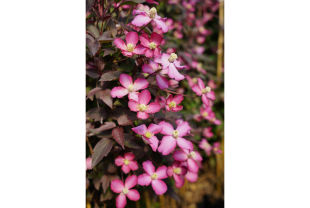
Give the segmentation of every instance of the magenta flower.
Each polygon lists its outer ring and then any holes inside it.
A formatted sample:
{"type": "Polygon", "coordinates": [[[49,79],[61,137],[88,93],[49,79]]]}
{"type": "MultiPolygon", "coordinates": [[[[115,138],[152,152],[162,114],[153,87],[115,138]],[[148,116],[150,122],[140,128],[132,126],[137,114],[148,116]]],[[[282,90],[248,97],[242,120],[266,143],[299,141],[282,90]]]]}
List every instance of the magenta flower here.
{"type": "Polygon", "coordinates": [[[162,96],[158,96],[155,98],[155,102],[157,102],[161,105],[161,109],[165,109],[166,99],[166,98],[162,96]]]}
{"type": "Polygon", "coordinates": [[[199,144],[198,146],[205,151],[208,156],[212,155],[211,154],[212,149],[213,149],[212,147],[204,137],[199,144]]]}
{"type": "Polygon", "coordinates": [[[215,98],[215,94],[212,90],[211,92],[211,88],[207,86],[206,88],[205,85],[201,79],[197,77],[198,85],[193,86],[192,89],[198,96],[202,96],[202,101],[207,107],[211,104],[210,103],[209,99],[214,100],[215,98]]]}
{"type": "Polygon", "coordinates": [[[176,186],[178,183],[178,186],[180,185],[183,186],[184,182],[184,178],[181,176],[183,176],[187,173],[188,169],[186,167],[182,166],[181,167],[181,162],[177,161],[174,161],[171,167],[170,165],[167,170],[167,174],[170,178],[172,175],[176,183],[176,186]]]}
{"type": "Polygon", "coordinates": [[[149,161],[149,160],[142,163],[144,169],[146,173],[144,173],[138,176],[138,184],[142,186],[147,186],[151,184],[153,189],[157,195],[161,195],[165,193],[167,190],[167,186],[164,181],[160,180],[167,178],[167,167],[165,166],[159,166],[155,172],[155,168],[151,161],[149,161]]]}
{"type": "Polygon", "coordinates": [[[186,80],[187,78],[188,83],[191,88],[195,85],[196,85],[197,82],[197,78],[192,78],[187,75],[185,75],[186,80]]]}
{"type": "Polygon", "coordinates": [[[137,183],[137,176],[135,175],[131,175],[133,176],[128,176],[125,182],[125,185],[121,180],[117,179],[114,179],[111,183],[111,190],[116,193],[121,193],[117,196],[116,201],[116,207],[119,208],[123,208],[125,207],[127,202],[126,199],[126,195],[130,200],[135,201],[136,201],[140,199],[140,195],[138,191],[134,189],[130,189],[133,188],[137,183]]]}
{"type": "Polygon", "coordinates": [[[151,0],[147,0],[145,1],[151,4],[155,4],[158,5],[159,3],[155,1],[151,0]]]}
{"type": "Polygon", "coordinates": [[[174,98],[172,94],[171,94],[167,97],[166,102],[166,110],[170,112],[170,111],[175,112],[181,111],[183,108],[183,106],[179,105],[180,106],[176,106],[181,103],[183,100],[184,99],[182,95],[176,95],[174,98]]]}
{"type": "Polygon", "coordinates": [[[183,34],[179,31],[177,30],[173,32],[174,37],[178,39],[182,39],[183,38],[183,34]]]}
{"type": "Polygon", "coordinates": [[[178,124],[176,129],[175,131],[173,127],[171,124],[164,121],[161,121],[158,125],[163,127],[162,131],[160,133],[166,135],[162,138],[160,146],[158,148],[158,152],[162,152],[162,155],[167,155],[172,152],[175,148],[177,143],[180,148],[191,149],[193,148],[193,144],[182,137],[186,135],[191,129],[187,121],[178,124]]]}
{"type": "Polygon", "coordinates": [[[149,103],[151,99],[151,95],[149,91],[148,90],[144,90],[139,94],[138,98],[138,102],[134,100],[130,100],[128,103],[128,107],[129,107],[131,111],[138,112],[136,116],[140,119],[146,119],[150,116],[147,114],[151,113],[155,113],[159,111],[160,109],[161,108],[159,103],[155,102],[148,104],[149,103]]]}
{"type": "Polygon", "coordinates": [[[118,166],[122,166],[121,170],[122,169],[124,173],[128,174],[131,171],[129,170],[133,170],[133,171],[138,169],[138,165],[137,161],[134,161],[135,155],[132,153],[129,152],[124,154],[124,157],[120,156],[118,156],[115,160],[115,164],[118,166]]]}
{"type": "Polygon", "coordinates": [[[160,89],[165,89],[169,87],[169,83],[166,77],[166,75],[168,72],[167,70],[163,70],[160,64],[156,63],[151,60],[149,60],[149,64],[145,64],[142,66],[142,70],[144,73],[148,73],[151,74],[156,73],[156,80],[157,84],[160,89]]]}
{"type": "MultiPolygon", "coordinates": [[[[198,178],[198,172],[194,173],[196,172],[192,172],[188,170],[185,176],[186,179],[190,182],[196,182],[198,178]]],[[[183,162],[180,164],[188,169],[188,165],[187,162],[183,162]]]]}
{"type": "Polygon", "coordinates": [[[167,18],[161,18],[158,14],[157,16],[157,12],[156,8],[152,7],[148,12],[148,9],[144,8],[144,11],[138,10],[134,10],[132,14],[134,14],[132,15],[138,14],[131,23],[134,25],[141,27],[141,26],[146,25],[152,21],[154,21],[159,29],[163,29],[162,30],[165,34],[168,30],[168,27],[165,22],[165,19],[167,18]]]}
{"type": "Polygon", "coordinates": [[[168,70],[168,74],[170,78],[173,78],[178,81],[183,80],[185,77],[177,71],[180,69],[185,68],[185,66],[181,66],[180,63],[180,61],[176,60],[179,57],[174,53],[170,54],[163,53],[161,57],[156,57],[154,60],[154,62],[162,64],[164,70],[168,70]]]}
{"type": "Polygon", "coordinates": [[[222,150],[219,149],[220,145],[220,143],[219,142],[215,142],[213,145],[213,152],[216,154],[222,154],[222,150]]]}
{"type": "Polygon", "coordinates": [[[162,127],[158,125],[151,123],[148,128],[147,128],[145,124],[138,126],[131,129],[136,133],[140,135],[142,135],[142,139],[148,143],[149,143],[153,151],[156,152],[158,145],[159,141],[157,137],[154,135],[159,133],[162,129],[162,127]]]}
{"type": "Polygon", "coordinates": [[[135,54],[139,54],[140,55],[145,53],[145,47],[144,47],[141,45],[137,45],[139,38],[138,34],[135,32],[129,32],[126,36],[126,45],[125,43],[122,39],[118,38],[117,37],[114,41],[114,43],[118,49],[119,48],[122,52],[124,56],[131,57],[135,54]]]}
{"type": "Polygon", "coordinates": [[[197,40],[197,43],[202,44],[204,43],[206,38],[204,37],[206,36],[198,36],[196,40],[197,40]]]}
{"type": "Polygon", "coordinates": [[[121,84],[124,87],[118,86],[120,87],[114,87],[111,92],[111,95],[114,99],[116,97],[121,98],[126,95],[129,94],[128,96],[129,100],[133,100],[138,101],[139,90],[145,89],[147,88],[149,84],[147,80],[142,78],[140,78],[136,79],[134,83],[132,81],[132,77],[126,74],[121,74],[119,80],[121,84]]]}
{"type": "Polygon", "coordinates": [[[203,136],[208,137],[206,138],[210,138],[214,136],[213,132],[212,131],[212,127],[207,127],[205,128],[204,128],[203,132],[203,136]]]}
{"type": "Polygon", "coordinates": [[[92,158],[87,158],[86,161],[86,170],[91,170],[92,168],[91,169],[92,162],[92,158]]]}
{"type": "Polygon", "coordinates": [[[145,56],[151,58],[155,57],[160,56],[161,49],[159,46],[162,42],[163,41],[163,37],[157,33],[155,32],[153,32],[150,37],[150,40],[147,34],[142,34],[140,37],[140,41],[142,46],[145,47],[145,56]]]}
{"type": "Polygon", "coordinates": [[[211,107],[201,107],[200,109],[200,113],[203,118],[207,120],[210,120],[215,117],[215,116],[214,112],[213,112],[211,107]]]}
{"type": "Polygon", "coordinates": [[[196,161],[202,161],[202,158],[198,151],[193,151],[193,148],[190,149],[183,149],[180,151],[175,151],[173,154],[173,158],[178,161],[185,161],[187,162],[187,166],[189,170],[190,171],[196,173],[198,172],[199,168],[199,167],[196,161]]]}

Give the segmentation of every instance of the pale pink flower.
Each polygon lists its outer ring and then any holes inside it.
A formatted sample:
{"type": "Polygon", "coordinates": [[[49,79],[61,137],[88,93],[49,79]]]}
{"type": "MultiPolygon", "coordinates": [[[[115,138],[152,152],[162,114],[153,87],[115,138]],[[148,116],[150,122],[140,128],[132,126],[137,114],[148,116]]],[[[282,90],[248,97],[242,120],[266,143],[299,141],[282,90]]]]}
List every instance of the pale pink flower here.
{"type": "Polygon", "coordinates": [[[156,63],[151,60],[149,60],[149,64],[145,64],[142,66],[142,70],[144,73],[148,73],[151,74],[156,73],[156,80],[157,84],[160,89],[165,89],[169,87],[169,83],[166,77],[166,75],[168,72],[168,70],[166,69],[164,70],[160,64],[156,63]]]}
{"type": "Polygon", "coordinates": [[[185,76],[186,80],[187,78],[188,83],[191,88],[195,85],[197,84],[197,78],[191,78],[190,76],[186,75],[185,76]]]}
{"type": "Polygon", "coordinates": [[[134,81],[136,82],[132,82],[132,77],[126,74],[121,74],[119,80],[119,81],[123,87],[119,86],[118,87],[114,87],[111,92],[111,96],[114,98],[116,97],[121,98],[126,95],[129,94],[128,96],[129,100],[133,100],[138,101],[139,90],[145,89],[147,88],[149,84],[147,80],[142,78],[139,78],[134,81]]]}
{"type": "Polygon", "coordinates": [[[212,131],[212,127],[208,127],[204,128],[203,132],[203,136],[207,137],[208,138],[212,138],[214,135],[212,131]]]}
{"type": "Polygon", "coordinates": [[[214,118],[215,116],[214,112],[213,112],[211,107],[210,106],[208,107],[201,107],[200,109],[200,113],[203,118],[207,120],[210,120],[214,118]]]}
{"type": "MultiPolygon", "coordinates": [[[[181,118],[179,119],[175,119],[175,123],[178,125],[179,125],[183,122],[185,121],[181,118]]],[[[194,136],[192,133],[191,134],[189,130],[186,135],[187,136],[194,136]]]]}
{"type": "Polygon", "coordinates": [[[175,80],[171,79],[167,82],[169,83],[169,87],[172,88],[177,88],[179,86],[179,82],[175,80]]]}
{"type": "Polygon", "coordinates": [[[176,48],[168,48],[166,51],[167,54],[175,53],[176,52],[176,48]]]}
{"type": "Polygon", "coordinates": [[[132,15],[138,14],[131,23],[134,25],[138,26],[140,27],[148,24],[149,22],[154,21],[159,29],[163,29],[162,30],[165,34],[168,30],[168,27],[165,22],[166,18],[161,18],[158,14],[157,16],[157,11],[154,7],[149,10],[140,11],[142,10],[134,10],[132,14],[134,14],[132,15]]]}
{"type": "Polygon", "coordinates": [[[167,167],[165,166],[159,166],[155,172],[155,168],[151,161],[149,161],[149,160],[142,163],[143,169],[144,169],[146,173],[144,173],[138,176],[138,184],[142,186],[147,186],[151,184],[153,189],[157,195],[161,195],[165,193],[167,190],[167,186],[164,181],[160,180],[167,178],[167,167]]]}
{"type": "Polygon", "coordinates": [[[176,60],[179,57],[174,53],[170,54],[163,53],[161,57],[156,57],[154,60],[154,62],[162,64],[164,70],[168,70],[168,74],[170,78],[173,78],[178,81],[183,80],[185,77],[181,74],[179,73],[177,69],[181,69],[186,67],[185,66],[181,66],[180,63],[180,61],[176,60]]]}
{"type": "Polygon", "coordinates": [[[167,25],[169,30],[173,30],[174,28],[174,23],[173,19],[169,18],[166,20],[166,25],[167,25]]]}
{"type": "MultiPolygon", "coordinates": [[[[190,182],[196,182],[198,178],[198,172],[192,172],[188,170],[188,171],[185,176],[186,179],[190,182]]],[[[188,168],[187,162],[182,162],[181,165],[188,168]]]]}
{"type": "Polygon", "coordinates": [[[210,13],[203,13],[203,22],[204,24],[211,20],[213,18],[214,14],[210,13]]]}
{"type": "Polygon", "coordinates": [[[181,151],[175,151],[173,154],[173,158],[178,161],[186,161],[187,163],[188,170],[192,172],[197,173],[199,169],[199,167],[196,161],[202,161],[202,158],[198,151],[193,151],[193,148],[187,149],[183,149],[183,147],[181,151]]]}
{"type": "Polygon", "coordinates": [[[222,154],[222,150],[219,149],[220,145],[220,143],[219,142],[215,142],[213,145],[213,152],[216,154],[222,154]]]}
{"type": "Polygon", "coordinates": [[[149,143],[153,151],[156,152],[158,145],[159,141],[157,137],[154,135],[159,133],[162,129],[162,127],[158,125],[151,123],[147,128],[145,124],[140,125],[131,129],[137,134],[142,135],[142,139],[148,143],[149,143]]]}
{"type": "Polygon", "coordinates": [[[117,196],[116,201],[116,207],[119,208],[123,208],[125,207],[127,202],[126,199],[126,195],[130,200],[134,201],[138,201],[140,199],[140,195],[138,191],[134,189],[130,189],[133,188],[137,183],[137,176],[135,175],[131,175],[133,176],[128,176],[125,182],[125,185],[122,180],[116,179],[114,179],[111,183],[111,190],[116,193],[121,193],[117,196]]]}
{"type": "Polygon", "coordinates": [[[168,3],[171,4],[178,4],[179,2],[179,0],[168,0],[168,3]]]}
{"type": "Polygon", "coordinates": [[[91,170],[92,169],[91,164],[92,166],[92,158],[87,158],[86,161],[86,170],[91,170]]]}
{"type": "Polygon", "coordinates": [[[114,43],[118,49],[119,48],[124,56],[130,57],[134,54],[144,54],[146,48],[141,45],[137,45],[139,38],[138,34],[135,32],[129,32],[126,36],[126,45],[125,43],[122,39],[118,38],[117,37],[114,41],[114,43]]]}
{"type": "Polygon", "coordinates": [[[198,85],[193,86],[192,89],[198,96],[202,96],[202,101],[207,107],[211,104],[210,103],[209,99],[214,100],[215,98],[215,94],[212,90],[211,92],[211,88],[207,86],[207,88],[201,79],[197,77],[198,85]]]}
{"type": "Polygon", "coordinates": [[[204,37],[206,36],[199,36],[196,38],[197,42],[197,43],[202,44],[204,43],[206,38],[204,37]]]}
{"type": "Polygon", "coordinates": [[[134,100],[130,100],[128,103],[128,107],[129,107],[131,111],[138,112],[136,116],[140,119],[146,119],[150,116],[147,114],[151,113],[155,113],[159,111],[160,109],[160,104],[156,102],[155,102],[148,104],[149,103],[151,99],[151,95],[149,91],[148,90],[144,90],[139,94],[138,98],[138,102],[134,100]]]}
{"type": "Polygon", "coordinates": [[[217,86],[214,81],[215,80],[209,80],[208,84],[207,85],[212,89],[216,89],[217,87],[217,86]]]}
{"type": "Polygon", "coordinates": [[[162,155],[167,155],[172,152],[175,148],[176,144],[181,148],[189,149],[193,148],[193,144],[189,141],[181,137],[188,135],[186,134],[192,129],[186,121],[179,124],[177,126],[176,131],[171,124],[164,121],[161,121],[158,125],[163,127],[162,131],[160,133],[166,135],[162,138],[160,146],[158,148],[158,152],[162,152],[162,155]]]}
{"type": "Polygon", "coordinates": [[[140,39],[141,45],[145,47],[145,51],[144,55],[149,58],[153,58],[153,56],[155,57],[160,56],[161,49],[159,45],[162,43],[163,39],[163,37],[157,33],[155,32],[153,32],[150,37],[150,40],[147,34],[142,34],[140,37],[140,39]]]}
{"type": "Polygon", "coordinates": [[[124,173],[128,174],[131,171],[129,170],[133,170],[133,171],[138,169],[138,165],[137,161],[134,161],[135,155],[132,153],[129,152],[124,154],[124,157],[120,156],[118,156],[115,160],[115,164],[118,166],[122,166],[121,170],[122,169],[124,173]]]}
{"type": "Polygon", "coordinates": [[[202,26],[201,25],[198,29],[198,30],[202,35],[207,36],[212,34],[212,30],[208,30],[202,26]]]}
{"type": "Polygon", "coordinates": [[[178,104],[180,104],[183,100],[184,99],[182,95],[177,95],[174,97],[173,98],[173,94],[171,94],[167,97],[166,102],[166,110],[170,112],[170,111],[175,112],[181,111],[183,108],[184,107],[180,105],[178,107],[178,104]]]}
{"type": "Polygon", "coordinates": [[[182,4],[184,8],[191,12],[194,12],[195,10],[195,8],[193,4],[189,2],[183,1],[182,4]]]}
{"type": "Polygon", "coordinates": [[[193,49],[196,54],[201,55],[205,50],[206,49],[202,46],[195,46],[194,49],[193,49]]]}
{"type": "Polygon", "coordinates": [[[205,151],[208,156],[212,155],[211,154],[212,149],[213,149],[212,147],[204,137],[199,144],[198,146],[205,151]]]}
{"type": "Polygon", "coordinates": [[[187,15],[187,19],[188,21],[192,21],[195,20],[196,17],[194,13],[188,13],[187,15]]]}
{"type": "Polygon", "coordinates": [[[182,166],[181,167],[181,162],[177,161],[174,161],[172,165],[167,168],[167,174],[170,178],[172,175],[174,179],[178,188],[182,187],[184,184],[184,180],[183,176],[187,173],[188,169],[186,167],[182,166]]]}
{"type": "Polygon", "coordinates": [[[173,32],[174,37],[178,39],[182,39],[183,38],[183,34],[179,31],[177,30],[173,32]]]}

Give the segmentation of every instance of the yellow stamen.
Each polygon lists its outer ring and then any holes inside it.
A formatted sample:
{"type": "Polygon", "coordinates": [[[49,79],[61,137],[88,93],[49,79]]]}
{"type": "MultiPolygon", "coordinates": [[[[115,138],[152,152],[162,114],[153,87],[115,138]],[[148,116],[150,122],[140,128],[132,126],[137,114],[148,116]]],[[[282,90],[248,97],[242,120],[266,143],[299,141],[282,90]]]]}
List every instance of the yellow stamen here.
{"type": "Polygon", "coordinates": [[[169,108],[173,108],[176,107],[176,103],[173,101],[169,103],[169,108]]]}
{"type": "Polygon", "coordinates": [[[206,113],[205,111],[203,114],[203,117],[207,117],[208,115],[207,111],[206,113]]]}
{"type": "Polygon", "coordinates": [[[153,50],[154,49],[157,47],[155,43],[153,42],[152,41],[149,45],[149,48],[153,50]]]}
{"type": "Polygon", "coordinates": [[[148,106],[144,104],[140,104],[139,107],[139,111],[143,112],[147,110],[148,108],[148,106]]]}
{"type": "Polygon", "coordinates": [[[127,43],[127,50],[128,52],[132,52],[134,50],[134,46],[133,45],[129,43],[128,45],[127,43]]]}
{"type": "Polygon", "coordinates": [[[181,170],[179,167],[178,168],[174,168],[173,171],[175,174],[180,174],[181,170]]]}
{"type": "Polygon", "coordinates": [[[175,129],[172,133],[172,135],[176,140],[178,138],[179,134],[180,133],[176,130],[175,129]]]}
{"type": "Polygon", "coordinates": [[[129,92],[133,92],[134,90],[134,85],[130,84],[127,89],[129,92]]]}
{"type": "Polygon", "coordinates": [[[122,191],[124,193],[122,194],[127,194],[129,190],[125,187],[122,191]]]}
{"type": "Polygon", "coordinates": [[[168,59],[169,62],[172,63],[176,60],[178,56],[174,53],[172,53],[168,59]]]}
{"type": "Polygon", "coordinates": [[[149,17],[151,18],[155,18],[157,12],[156,8],[152,7],[154,8],[151,8],[149,17]]]}
{"type": "Polygon", "coordinates": [[[211,89],[208,85],[206,88],[202,89],[202,93],[205,94],[211,92],[211,89]]]}
{"type": "Polygon", "coordinates": [[[150,132],[147,132],[145,135],[145,137],[150,138],[154,135],[150,132]]]}
{"type": "Polygon", "coordinates": [[[151,176],[152,181],[153,180],[156,180],[158,176],[156,173],[153,173],[151,176]]]}
{"type": "Polygon", "coordinates": [[[124,159],[124,164],[127,165],[131,162],[130,161],[126,159],[124,159]]]}

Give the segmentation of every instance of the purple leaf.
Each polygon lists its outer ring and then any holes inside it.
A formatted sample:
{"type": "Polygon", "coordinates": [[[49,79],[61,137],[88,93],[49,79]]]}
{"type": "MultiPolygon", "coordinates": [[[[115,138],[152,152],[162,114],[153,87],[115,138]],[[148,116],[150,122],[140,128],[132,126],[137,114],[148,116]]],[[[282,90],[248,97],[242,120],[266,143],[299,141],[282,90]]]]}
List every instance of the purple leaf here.
{"type": "Polygon", "coordinates": [[[99,96],[101,100],[105,103],[112,109],[113,107],[113,99],[111,95],[111,90],[109,89],[104,90],[100,91],[99,96]]]}
{"type": "Polygon", "coordinates": [[[125,149],[124,146],[124,131],[122,127],[116,127],[118,128],[114,128],[112,131],[112,135],[116,142],[121,145],[123,149],[125,149]]]}
{"type": "Polygon", "coordinates": [[[94,61],[96,66],[97,66],[98,70],[102,71],[104,69],[105,65],[105,64],[102,58],[98,57],[94,57],[94,61]]]}
{"type": "Polygon", "coordinates": [[[121,126],[131,125],[133,121],[134,121],[138,118],[137,117],[134,113],[130,111],[128,113],[126,110],[127,114],[128,115],[124,114],[126,115],[121,115],[117,120],[118,124],[121,126]]]}
{"type": "Polygon", "coordinates": [[[100,180],[100,182],[101,182],[104,193],[106,193],[108,186],[109,188],[110,181],[108,176],[107,175],[103,175],[100,180]]]}
{"type": "Polygon", "coordinates": [[[96,0],[86,0],[86,12],[88,12],[92,7],[95,1],[96,0]]]}
{"type": "Polygon", "coordinates": [[[100,80],[98,81],[110,81],[118,79],[120,75],[122,72],[118,71],[113,71],[115,72],[110,71],[108,72],[107,72],[102,75],[100,80]]]}
{"type": "Polygon", "coordinates": [[[124,145],[127,147],[135,149],[140,149],[141,147],[137,145],[134,141],[134,137],[131,135],[127,133],[124,133],[124,145]]]}
{"type": "Polygon", "coordinates": [[[100,44],[97,40],[93,40],[92,42],[91,38],[88,37],[90,36],[86,36],[86,43],[88,47],[89,48],[92,55],[95,56],[95,55],[99,49],[101,45],[100,44]]]}
{"type": "Polygon", "coordinates": [[[101,88],[99,87],[97,87],[93,89],[88,93],[86,100],[90,97],[92,96],[101,90],[101,88]]]}
{"type": "Polygon", "coordinates": [[[93,119],[95,121],[100,121],[101,119],[105,119],[107,116],[107,114],[104,108],[98,107],[96,108],[94,108],[86,112],[86,117],[90,119],[93,119]]]}
{"type": "Polygon", "coordinates": [[[92,168],[98,164],[102,159],[104,157],[108,155],[108,154],[111,150],[113,146],[113,141],[109,139],[103,138],[97,143],[93,150],[92,159],[92,168]]]}
{"type": "Polygon", "coordinates": [[[93,131],[94,134],[98,132],[101,132],[106,130],[111,129],[117,126],[115,124],[114,122],[105,122],[104,124],[99,127],[100,128],[95,129],[95,131],[93,131]]]}
{"type": "Polygon", "coordinates": [[[111,49],[104,49],[104,51],[103,49],[104,53],[103,57],[107,56],[107,55],[117,52],[111,49]]]}
{"type": "Polygon", "coordinates": [[[94,186],[98,191],[100,187],[100,183],[101,183],[99,178],[95,178],[93,181],[94,186]]]}

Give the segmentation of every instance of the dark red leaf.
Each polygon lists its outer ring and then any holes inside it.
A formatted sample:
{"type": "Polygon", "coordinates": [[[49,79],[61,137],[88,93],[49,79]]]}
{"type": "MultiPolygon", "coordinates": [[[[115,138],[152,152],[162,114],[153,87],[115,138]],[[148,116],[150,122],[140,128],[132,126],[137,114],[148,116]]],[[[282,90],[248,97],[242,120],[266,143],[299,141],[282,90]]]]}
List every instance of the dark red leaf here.
{"type": "Polygon", "coordinates": [[[101,183],[99,178],[95,178],[93,181],[94,186],[98,191],[100,187],[100,183],[101,183]]]}
{"type": "Polygon", "coordinates": [[[97,79],[100,75],[99,71],[95,69],[86,69],[86,74],[91,77],[97,79]]]}
{"type": "Polygon", "coordinates": [[[128,113],[126,110],[127,114],[128,115],[124,114],[126,115],[121,115],[117,120],[118,124],[122,126],[131,125],[133,121],[134,121],[138,118],[137,117],[134,113],[130,111],[128,113]]]}
{"type": "Polygon", "coordinates": [[[87,30],[89,34],[90,34],[95,38],[99,37],[100,36],[100,32],[99,31],[94,25],[91,25],[87,27],[87,30]]]}
{"type": "Polygon", "coordinates": [[[117,167],[114,163],[110,163],[108,166],[107,170],[110,174],[114,173],[117,169],[117,167]]]}
{"type": "Polygon", "coordinates": [[[122,127],[118,127],[112,130],[112,135],[116,142],[121,145],[124,150],[124,131],[122,127]]]}
{"type": "Polygon", "coordinates": [[[140,149],[141,147],[137,145],[134,141],[134,137],[131,135],[127,133],[124,133],[124,145],[127,147],[135,149],[140,149]]]}
{"type": "Polygon", "coordinates": [[[167,186],[167,193],[166,191],[167,194],[178,202],[182,202],[181,201],[179,197],[175,191],[168,185],[167,186]]]}
{"type": "Polygon", "coordinates": [[[92,132],[95,134],[95,133],[103,131],[114,128],[115,127],[116,127],[115,123],[113,122],[106,122],[98,128],[94,130],[96,131],[92,132]]]}
{"type": "Polygon", "coordinates": [[[100,202],[107,201],[107,200],[111,200],[112,199],[114,195],[113,194],[109,189],[107,192],[107,193],[104,194],[103,192],[100,196],[100,202]]]}
{"type": "Polygon", "coordinates": [[[106,89],[101,91],[100,90],[99,96],[101,100],[105,103],[112,109],[113,107],[113,99],[111,95],[111,91],[110,89],[106,89]]]}
{"type": "Polygon", "coordinates": [[[105,73],[102,75],[100,80],[98,81],[110,81],[118,79],[121,73],[120,71],[113,71],[115,72],[110,71],[106,73],[105,73]]]}
{"type": "Polygon", "coordinates": [[[104,60],[103,62],[103,58],[99,57],[94,57],[95,65],[97,66],[98,70],[102,71],[104,69],[105,65],[104,60]]]}
{"type": "Polygon", "coordinates": [[[101,88],[99,87],[97,87],[93,89],[88,93],[86,100],[91,96],[95,94],[101,90],[101,88]]]}
{"type": "Polygon", "coordinates": [[[107,56],[107,55],[117,52],[111,49],[104,49],[104,51],[103,49],[104,53],[103,57],[107,56]]]}
{"type": "Polygon", "coordinates": [[[92,159],[92,168],[98,164],[102,159],[104,157],[108,155],[108,154],[111,150],[113,146],[113,141],[109,139],[103,138],[97,143],[93,150],[92,159]]]}
{"type": "Polygon", "coordinates": [[[92,7],[95,1],[96,0],[86,0],[86,12],[88,12],[92,7]]]}
{"type": "Polygon", "coordinates": [[[90,110],[86,113],[86,117],[94,120],[95,121],[100,121],[101,119],[105,119],[107,116],[107,114],[104,108],[98,107],[96,108],[94,108],[90,110]]]}
{"type": "Polygon", "coordinates": [[[101,182],[104,193],[106,193],[107,188],[109,187],[110,181],[108,176],[107,175],[103,175],[100,180],[100,182],[101,182]]]}
{"type": "Polygon", "coordinates": [[[91,37],[90,39],[87,35],[86,37],[86,43],[91,52],[93,56],[96,54],[99,49],[101,45],[100,44],[97,40],[93,40],[92,42],[91,37]]]}

